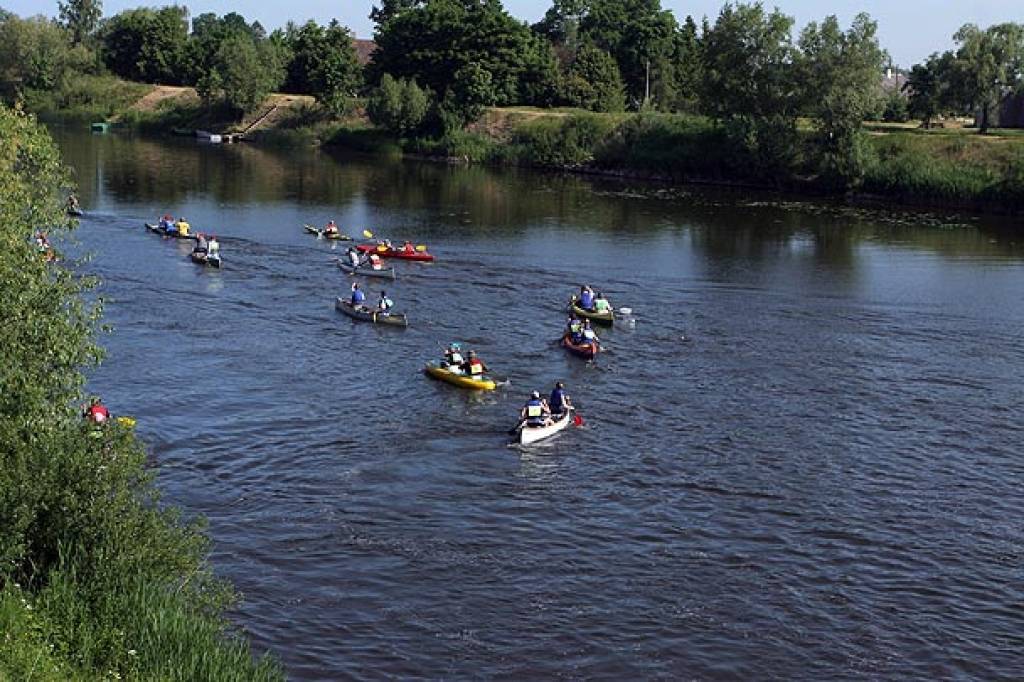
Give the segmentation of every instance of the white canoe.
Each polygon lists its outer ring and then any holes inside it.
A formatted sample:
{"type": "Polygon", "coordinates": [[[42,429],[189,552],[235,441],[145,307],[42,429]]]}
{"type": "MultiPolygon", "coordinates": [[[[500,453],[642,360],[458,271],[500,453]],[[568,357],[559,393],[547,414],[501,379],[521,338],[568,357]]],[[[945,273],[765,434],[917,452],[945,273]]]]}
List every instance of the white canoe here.
{"type": "Polygon", "coordinates": [[[561,418],[557,419],[549,426],[537,427],[524,426],[519,433],[519,443],[524,445],[534,443],[550,437],[563,430],[571,424],[573,420],[571,407],[561,418]]]}

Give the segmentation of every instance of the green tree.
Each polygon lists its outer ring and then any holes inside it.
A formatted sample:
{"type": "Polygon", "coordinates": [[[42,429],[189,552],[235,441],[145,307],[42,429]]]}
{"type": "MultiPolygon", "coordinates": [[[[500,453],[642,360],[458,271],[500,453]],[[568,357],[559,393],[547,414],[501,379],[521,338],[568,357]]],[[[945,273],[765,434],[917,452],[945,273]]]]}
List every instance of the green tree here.
{"type": "Polygon", "coordinates": [[[216,56],[214,69],[220,81],[220,86],[225,104],[239,113],[247,113],[256,108],[284,79],[284,70],[272,48],[265,40],[257,45],[252,38],[241,33],[235,32],[223,41],[216,56]]]}
{"type": "Polygon", "coordinates": [[[795,55],[791,37],[792,19],[777,10],[766,14],[762,5],[727,4],[722,9],[713,26],[706,27],[702,42],[703,72],[704,76],[701,97],[705,111],[721,125],[734,153],[743,156],[729,161],[737,168],[747,168],[750,173],[776,179],[784,177],[791,171],[797,150],[796,116],[799,105],[793,63],[795,55]]]}
{"type": "Polygon", "coordinates": [[[972,24],[963,25],[953,37],[959,45],[951,71],[951,95],[959,99],[966,106],[977,111],[980,133],[986,133],[990,126],[992,112],[1006,92],[1020,89],[1024,75],[1024,26],[1005,22],[983,30],[972,24]]]}
{"type": "Polygon", "coordinates": [[[385,128],[398,135],[406,135],[416,130],[423,124],[429,109],[430,103],[428,95],[414,81],[396,80],[387,73],[382,78],[379,86],[372,91],[367,103],[367,114],[373,123],[385,128]]]}
{"type": "Polygon", "coordinates": [[[102,0],[69,0],[65,2],[61,0],[58,3],[60,19],[71,33],[72,39],[75,44],[81,44],[98,26],[102,13],[102,0]]]}
{"type": "Polygon", "coordinates": [[[950,91],[954,55],[950,50],[941,55],[934,53],[922,64],[913,65],[903,88],[908,97],[908,109],[911,116],[922,120],[922,127],[927,128],[931,127],[932,119],[955,106],[950,91]]]}
{"type": "Polygon", "coordinates": [[[563,89],[563,98],[567,104],[599,112],[613,112],[622,111],[625,106],[624,86],[615,59],[606,52],[591,45],[584,45],[578,51],[575,58],[568,68],[563,89]]]}
{"type": "Polygon", "coordinates": [[[188,36],[187,11],[183,7],[171,6],[157,10],[146,8],[127,10],[116,15],[105,22],[98,33],[104,62],[113,73],[129,80],[170,84],[192,82],[185,73],[185,47],[188,36]]]}
{"type": "Polygon", "coordinates": [[[290,25],[281,37],[287,53],[285,91],[313,95],[327,108],[337,114],[342,113],[361,85],[362,71],[357,59],[351,32],[335,20],[325,29],[314,21],[309,21],[300,28],[290,25]]]}
{"type": "Polygon", "coordinates": [[[394,7],[386,13],[380,13],[375,36],[377,48],[373,58],[373,80],[378,80],[386,72],[397,78],[414,79],[422,86],[441,96],[455,84],[457,73],[490,73],[490,86],[496,104],[541,103],[553,90],[556,71],[550,46],[526,26],[506,13],[499,0],[425,0],[417,3],[394,7]],[[479,72],[465,70],[472,66],[478,67],[479,72]]]}
{"type": "Polygon", "coordinates": [[[451,85],[446,92],[441,105],[445,120],[453,122],[460,127],[477,120],[482,114],[485,107],[493,105],[497,96],[491,73],[479,65],[471,63],[462,67],[455,74],[451,85]]]}
{"type": "Polygon", "coordinates": [[[70,48],[68,32],[61,26],[42,17],[35,17],[24,20],[12,15],[0,22],[0,80],[10,84],[16,92],[28,90],[56,91],[61,89],[75,73],[91,69],[92,55],[83,47],[70,48]]]}
{"type": "Polygon", "coordinates": [[[843,33],[836,16],[829,16],[820,25],[812,21],[801,33],[799,65],[805,108],[815,120],[819,133],[821,171],[827,179],[842,187],[853,187],[861,182],[870,159],[869,147],[862,134],[862,123],[872,109],[877,108],[881,96],[880,79],[887,56],[880,47],[877,38],[877,25],[867,14],[861,13],[854,20],[849,30],[843,33]]]}

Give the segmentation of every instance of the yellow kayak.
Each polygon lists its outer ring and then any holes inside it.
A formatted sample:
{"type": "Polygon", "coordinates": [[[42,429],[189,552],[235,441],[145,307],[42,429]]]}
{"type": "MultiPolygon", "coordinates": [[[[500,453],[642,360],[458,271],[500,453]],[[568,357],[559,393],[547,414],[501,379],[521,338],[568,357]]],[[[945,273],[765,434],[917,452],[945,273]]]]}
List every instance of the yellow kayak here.
{"type": "Polygon", "coordinates": [[[495,390],[496,384],[493,380],[485,378],[475,378],[461,374],[457,374],[433,364],[428,363],[424,370],[429,376],[452,384],[464,388],[478,390],[495,390]]]}

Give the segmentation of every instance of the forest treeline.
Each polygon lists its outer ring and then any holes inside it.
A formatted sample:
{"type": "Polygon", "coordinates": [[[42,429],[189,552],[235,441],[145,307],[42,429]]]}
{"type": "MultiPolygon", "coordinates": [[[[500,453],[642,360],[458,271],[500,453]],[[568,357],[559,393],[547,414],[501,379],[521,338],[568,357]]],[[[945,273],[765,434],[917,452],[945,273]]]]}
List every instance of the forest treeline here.
{"type": "Polygon", "coordinates": [[[658,0],[555,0],[540,22],[530,25],[509,15],[499,0],[383,0],[371,10],[375,47],[368,64],[359,63],[353,33],[338,22],[293,24],[271,31],[237,13],[190,15],[185,6],[141,7],[103,18],[100,0],[61,1],[58,20],[0,15],[0,82],[9,101],[24,100],[28,109],[72,107],[98,95],[88,78],[111,74],[130,81],[194,86],[204,105],[241,116],[256,109],[271,91],[313,95],[329,114],[339,118],[362,103],[373,123],[405,140],[452,140],[491,106],[571,107],[596,112],[637,112],[699,118],[683,127],[708,130],[740,159],[731,164],[779,182],[810,175],[821,188],[848,189],[863,186],[880,154],[864,133],[864,120],[920,118],[927,124],[944,114],[977,115],[983,133],[1003,98],[1024,87],[1024,26],[1007,22],[984,29],[966,24],[952,38],[955,47],[912,67],[902,88],[884,90],[881,76],[892,62],[878,39],[876,21],[861,13],[846,27],[831,15],[797,29],[793,18],[759,3],[726,3],[715,17],[679,19],[658,0]]]}

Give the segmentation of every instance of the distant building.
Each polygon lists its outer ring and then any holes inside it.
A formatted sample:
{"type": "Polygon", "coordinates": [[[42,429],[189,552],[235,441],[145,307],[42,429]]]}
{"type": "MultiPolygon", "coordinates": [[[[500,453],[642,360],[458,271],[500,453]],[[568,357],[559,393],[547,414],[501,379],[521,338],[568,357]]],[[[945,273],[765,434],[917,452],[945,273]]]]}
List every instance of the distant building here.
{"type": "MultiPolygon", "coordinates": [[[[1008,93],[997,106],[989,112],[989,126],[995,128],[1024,128],[1024,93],[1008,93]]],[[[975,115],[975,125],[980,127],[981,119],[981,112],[977,111],[975,115]]]]}
{"type": "Polygon", "coordinates": [[[376,45],[374,41],[370,39],[363,39],[355,38],[353,41],[358,62],[362,66],[364,66],[370,62],[373,51],[376,49],[376,45]]]}
{"type": "Polygon", "coordinates": [[[908,96],[904,89],[904,85],[908,82],[908,77],[897,69],[888,67],[881,81],[881,87],[885,95],[894,94],[908,96]]]}

